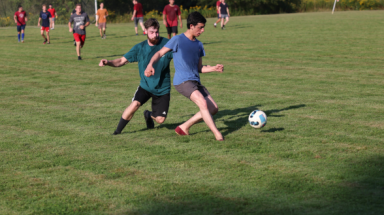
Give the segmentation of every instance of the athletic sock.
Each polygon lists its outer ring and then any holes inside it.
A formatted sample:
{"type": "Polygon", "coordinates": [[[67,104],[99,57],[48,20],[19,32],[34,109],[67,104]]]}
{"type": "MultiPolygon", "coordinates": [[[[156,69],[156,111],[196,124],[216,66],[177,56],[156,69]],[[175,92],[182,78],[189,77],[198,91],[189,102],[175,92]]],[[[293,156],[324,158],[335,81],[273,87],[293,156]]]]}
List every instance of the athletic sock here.
{"type": "Polygon", "coordinates": [[[24,33],[22,33],[22,42],[24,39],[24,33]]]}
{"type": "Polygon", "coordinates": [[[18,41],[20,41],[20,34],[18,34],[18,41]]]}
{"type": "Polygon", "coordinates": [[[115,131],[116,134],[120,134],[127,124],[128,124],[129,120],[124,120],[126,119],[121,118],[117,127],[115,131]]]}

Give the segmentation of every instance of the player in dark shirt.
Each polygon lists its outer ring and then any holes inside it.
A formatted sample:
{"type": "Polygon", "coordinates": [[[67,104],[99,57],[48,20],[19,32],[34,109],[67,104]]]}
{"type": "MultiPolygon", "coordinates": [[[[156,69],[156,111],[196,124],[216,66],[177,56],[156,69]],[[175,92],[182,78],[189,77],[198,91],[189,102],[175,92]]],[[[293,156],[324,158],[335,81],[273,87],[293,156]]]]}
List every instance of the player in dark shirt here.
{"type": "Polygon", "coordinates": [[[81,4],[77,4],[76,7],[76,13],[72,14],[69,21],[68,25],[69,29],[69,32],[73,32],[74,29],[76,31],[73,35],[76,42],[76,49],[78,57],[78,60],[82,60],[80,50],[84,45],[86,36],[86,32],[85,28],[90,25],[90,21],[88,15],[85,13],[81,13],[81,4]],[[72,29],[72,26],[72,22],[74,22],[74,25],[72,29]]]}
{"type": "MultiPolygon", "coordinates": [[[[73,9],[72,13],[71,11],[71,16],[76,13],[76,9],[73,9]]],[[[86,12],[82,9],[81,8],[81,13],[85,13],[86,12]]],[[[76,42],[74,38],[73,42],[74,40],[74,46],[76,46],[76,42]]],[[[73,35],[75,33],[75,29],[73,29],[73,35]]]]}
{"type": "Polygon", "coordinates": [[[221,21],[221,29],[223,30],[225,29],[225,25],[228,23],[230,14],[229,13],[228,4],[224,2],[226,1],[224,0],[222,0],[221,5],[220,3],[219,9],[221,21]],[[226,21],[224,23],[224,19],[225,17],[226,21]]]}
{"type": "Polygon", "coordinates": [[[50,38],[49,34],[50,28],[50,18],[52,17],[50,13],[50,12],[47,11],[46,6],[44,3],[42,6],[42,10],[40,13],[39,19],[38,22],[38,27],[40,27],[40,23],[42,19],[41,30],[41,35],[44,39],[44,43],[42,44],[50,44],[50,38]],[[46,31],[46,36],[44,35],[44,31],[46,31]]]}

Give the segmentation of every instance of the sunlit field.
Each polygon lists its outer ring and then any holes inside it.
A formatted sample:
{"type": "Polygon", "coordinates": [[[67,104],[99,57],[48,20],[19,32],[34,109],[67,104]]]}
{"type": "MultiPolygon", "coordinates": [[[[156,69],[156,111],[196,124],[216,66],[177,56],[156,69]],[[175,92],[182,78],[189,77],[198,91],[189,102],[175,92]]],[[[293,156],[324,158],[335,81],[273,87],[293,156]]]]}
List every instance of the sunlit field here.
{"type": "MultiPolygon", "coordinates": [[[[205,31],[198,39],[203,42],[206,53],[202,64],[225,64],[225,73],[202,74],[201,79],[219,106],[219,112],[214,117],[216,124],[225,137],[224,143],[216,140],[204,122],[191,127],[190,136],[177,136],[173,130],[199,110],[197,106],[181,95],[172,86],[170,107],[167,121],[151,130],[147,130],[142,111],[151,108],[150,102],[142,106],[120,136],[112,135],[124,109],[129,104],[140,82],[137,63],[128,64],[120,68],[98,67],[99,60],[119,58],[133,46],[147,38],[143,35],[135,36],[133,24],[107,25],[107,39],[101,39],[94,24],[87,28],[87,38],[82,53],[83,60],[78,62],[72,36],[67,26],[57,26],[51,33],[51,45],[44,45],[39,28],[27,25],[25,43],[18,43],[16,27],[0,28],[0,214],[148,214],[155,215],[186,214],[190,215],[233,214],[346,214],[384,214],[384,39],[384,11],[362,11],[358,12],[313,13],[236,17],[231,17],[225,30],[213,27],[214,19],[208,19],[205,31]],[[266,128],[254,129],[248,123],[248,114],[255,109],[263,110],[269,116],[266,128]]],[[[161,26],[161,35],[166,37],[166,28],[161,26]]],[[[180,31],[185,32],[186,20],[180,31]]],[[[172,78],[175,71],[171,62],[172,78]]]]}

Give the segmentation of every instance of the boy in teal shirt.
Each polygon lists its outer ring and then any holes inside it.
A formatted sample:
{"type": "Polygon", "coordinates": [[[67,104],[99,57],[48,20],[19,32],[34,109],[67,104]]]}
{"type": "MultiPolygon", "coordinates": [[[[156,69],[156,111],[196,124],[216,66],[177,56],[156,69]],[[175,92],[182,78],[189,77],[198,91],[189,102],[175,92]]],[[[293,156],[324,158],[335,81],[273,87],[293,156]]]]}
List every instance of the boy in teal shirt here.
{"type": "Polygon", "coordinates": [[[121,133],[124,128],[131,119],[136,111],[152,97],[152,112],[145,110],[144,113],[144,117],[148,128],[154,128],[154,124],[153,119],[160,124],[164,122],[168,113],[170,97],[170,91],[171,87],[170,82],[170,71],[169,64],[173,57],[171,52],[160,59],[157,64],[154,65],[157,71],[162,71],[150,77],[146,77],[144,74],[146,68],[153,55],[161,49],[169,40],[165,38],[159,37],[159,29],[160,25],[156,19],[150,18],[144,24],[148,39],[136,45],[127,53],[121,58],[110,61],[103,59],[100,61],[99,66],[104,66],[106,65],[114,67],[120,67],[130,62],[138,62],[139,72],[141,79],[140,84],[132,100],[132,103],[127,107],[123,113],[117,128],[113,134],[116,135],[121,133]]]}

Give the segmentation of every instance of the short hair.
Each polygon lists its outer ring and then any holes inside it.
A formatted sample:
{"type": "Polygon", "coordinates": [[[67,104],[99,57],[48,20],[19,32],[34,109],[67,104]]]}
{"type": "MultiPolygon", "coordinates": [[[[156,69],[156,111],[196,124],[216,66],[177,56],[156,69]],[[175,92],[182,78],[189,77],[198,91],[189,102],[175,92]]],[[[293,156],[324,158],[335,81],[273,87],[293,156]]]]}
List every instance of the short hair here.
{"type": "Polygon", "coordinates": [[[104,4],[104,2],[100,2],[100,4],[104,4]]]}
{"type": "Polygon", "coordinates": [[[52,6],[52,4],[50,4],[47,6],[52,6]]]}
{"type": "Polygon", "coordinates": [[[42,6],[43,8],[45,6],[46,7],[45,3],[44,5],[43,3],[42,6]]]}
{"type": "Polygon", "coordinates": [[[21,8],[22,6],[23,5],[18,5],[18,8],[21,8]]]}
{"type": "Polygon", "coordinates": [[[78,6],[82,7],[82,5],[80,4],[76,4],[76,8],[78,6]]]}
{"type": "Polygon", "coordinates": [[[201,23],[205,24],[206,22],[206,20],[204,16],[200,13],[196,11],[191,13],[190,13],[187,18],[187,29],[191,29],[190,28],[191,23],[194,27],[195,26],[199,23],[201,23]]]}
{"type": "Polygon", "coordinates": [[[149,18],[144,24],[145,29],[149,29],[151,27],[155,27],[153,28],[158,29],[160,28],[160,24],[159,23],[156,19],[153,18],[149,18]]]}

